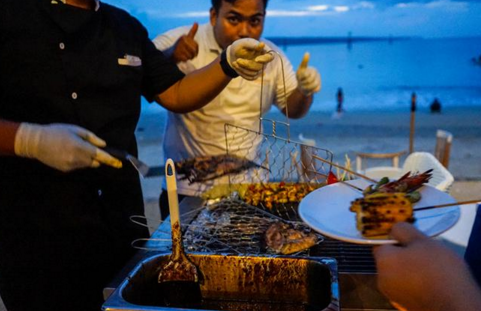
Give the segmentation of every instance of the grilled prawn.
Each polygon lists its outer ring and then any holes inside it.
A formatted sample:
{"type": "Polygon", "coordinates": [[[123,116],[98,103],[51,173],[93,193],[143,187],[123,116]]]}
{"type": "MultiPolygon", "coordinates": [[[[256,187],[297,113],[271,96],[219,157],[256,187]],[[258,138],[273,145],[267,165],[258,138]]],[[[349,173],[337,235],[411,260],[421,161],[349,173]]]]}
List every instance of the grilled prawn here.
{"type": "Polygon", "coordinates": [[[423,186],[423,185],[429,181],[432,176],[433,169],[431,169],[419,174],[411,175],[411,172],[408,172],[400,178],[398,180],[390,182],[387,177],[382,178],[377,184],[368,186],[363,192],[364,196],[376,193],[406,193],[406,196],[410,198],[411,202],[414,203],[420,200],[420,194],[416,190],[423,186]]]}

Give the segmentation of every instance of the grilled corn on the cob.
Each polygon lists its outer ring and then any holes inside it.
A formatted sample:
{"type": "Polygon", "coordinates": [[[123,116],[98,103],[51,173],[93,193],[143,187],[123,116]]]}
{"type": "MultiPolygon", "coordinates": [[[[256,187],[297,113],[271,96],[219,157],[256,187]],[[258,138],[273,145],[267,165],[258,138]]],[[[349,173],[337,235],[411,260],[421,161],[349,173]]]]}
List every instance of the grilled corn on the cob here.
{"type": "Polygon", "coordinates": [[[405,193],[375,193],[353,201],[349,211],[356,212],[356,217],[357,229],[361,232],[363,236],[368,237],[384,235],[388,234],[395,223],[404,221],[407,222],[414,222],[412,203],[410,202],[405,193]]]}

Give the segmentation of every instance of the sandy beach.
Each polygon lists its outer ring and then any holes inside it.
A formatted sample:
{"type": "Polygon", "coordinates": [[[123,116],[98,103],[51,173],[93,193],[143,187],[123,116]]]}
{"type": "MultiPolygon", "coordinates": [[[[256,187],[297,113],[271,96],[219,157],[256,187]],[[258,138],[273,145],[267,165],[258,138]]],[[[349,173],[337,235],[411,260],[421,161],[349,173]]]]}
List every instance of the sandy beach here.
{"type": "MultiPolygon", "coordinates": [[[[400,111],[346,112],[339,118],[333,118],[331,113],[312,111],[302,119],[290,121],[291,140],[298,140],[298,136],[302,133],[304,137],[314,139],[318,147],[331,150],[334,154],[334,160],[343,164],[346,153],[354,162],[356,152],[395,152],[409,149],[410,111],[404,112],[400,111]]],[[[458,201],[476,198],[481,188],[481,107],[467,109],[461,108],[445,110],[440,114],[431,114],[426,111],[418,111],[415,116],[415,129],[414,150],[434,153],[436,129],[441,129],[451,132],[454,136],[450,159],[449,170],[455,178],[455,182],[450,192],[458,201]]],[[[139,158],[151,166],[158,166],[163,164],[164,160],[162,156],[162,135],[165,122],[165,113],[161,112],[157,114],[142,114],[136,134],[139,145],[139,158]]],[[[142,179],[147,215],[149,219],[159,219],[157,207],[161,184],[161,177],[142,179]]],[[[285,121],[285,117],[277,111],[273,110],[266,118],[285,121]]],[[[286,133],[279,126],[278,135],[285,137],[286,133]]],[[[381,165],[383,162],[368,162],[372,166],[381,165]]],[[[400,162],[402,166],[405,155],[400,162]]]]}
{"type": "MultiPolygon", "coordinates": [[[[312,111],[302,119],[290,120],[290,139],[298,141],[299,133],[308,138],[315,139],[317,147],[328,149],[334,153],[334,160],[343,163],[346,154],[354,161],[356,152],[395,152],[409,149],[410,111],[345,112],[340,118],[333,118],[331,113],[312,111]]],[[[434,152],[436,130],[441,129],[451,132],[454,138],[451,153],[449,169],[457,181],[481,180],[481,107],[466,109],[461,108],[445,110],[440,114],[434,114],[424,111],[417,112],[415,116],[415,128],[414,151],[421,151],[434,152]]],[[[166,116],[162,113],[157,114],[145,114],[141,117],[137,131],[140,156],[147,164],[154,166],[162,164],[162,135],[166,116]]],[[[285,116],[273,110],[266,118],[285,121],[285,116]]],[[[278,136],[286,136],[286,131],[279,125],[278,130],[278,136]]],[[[371,166],[379,165],[379,162],[369,162],[371,166]]]]}

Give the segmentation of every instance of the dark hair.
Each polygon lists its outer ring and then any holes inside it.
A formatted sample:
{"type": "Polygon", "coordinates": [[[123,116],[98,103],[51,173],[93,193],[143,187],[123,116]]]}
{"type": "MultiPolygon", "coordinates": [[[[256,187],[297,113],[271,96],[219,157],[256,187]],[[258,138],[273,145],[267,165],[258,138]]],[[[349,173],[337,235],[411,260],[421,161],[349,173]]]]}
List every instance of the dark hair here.
{"type": "MultiPolygon", "coordinates": [[[[212,6],[216,12],[219,12],[222,2],[227,2],[231,3],[231,4],[236,2],[236,0],[211,0],[212,2],[212,6]]],[[[266,10],[267,5],[268,1],[269,0],[263,0],[264,4],[264,10],[266,10]]]]}

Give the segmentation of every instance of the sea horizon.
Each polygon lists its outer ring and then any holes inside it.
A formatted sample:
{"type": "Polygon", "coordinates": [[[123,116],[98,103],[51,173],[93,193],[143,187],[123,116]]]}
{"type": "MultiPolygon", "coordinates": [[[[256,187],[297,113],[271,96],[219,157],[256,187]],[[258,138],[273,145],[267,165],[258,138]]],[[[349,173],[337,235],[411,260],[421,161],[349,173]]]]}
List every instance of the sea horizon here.
{"type": "MultiPolygon", "coordinates": [[[[481,57],[481,37],[452,37],[446,38],[392,37],[390,41],[385,37],[359,37],[353,36],[349,42],[347,37],[316,37],[321,43],[313,43],[315,37],[266,37],[270,39],[286,40],[287,44],[277,43],[296,69],[305,51],[311,54],[309,65],[318,69],[322,78],[322,89],[314,98],[311,111],[333,112],[337,106],[336,93],[339,88],[343,88],[344,98],[344,110],[349,111],[380,111],[384,110],[401,111],[410,108],[412,94],[416,93],[418,110],[427,110],[436,97],[441,102],[443,110],[455,107],[481,107],[481,66],[473,62],[473,58],[481,57]]],[[[158,110],[144,105],[144,112],[148,114],[151,109],[158,110]]]]}

